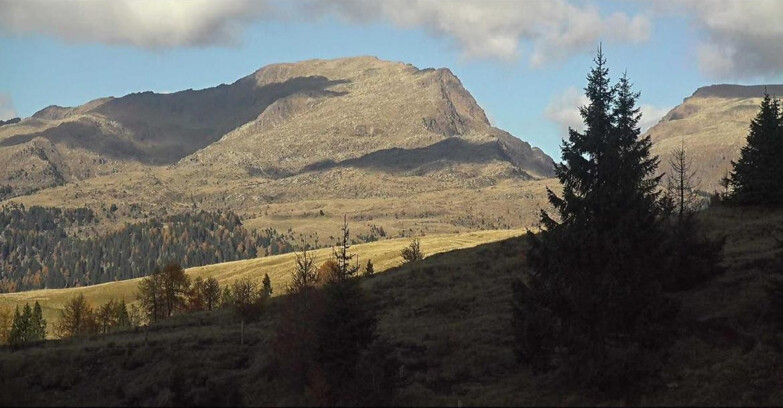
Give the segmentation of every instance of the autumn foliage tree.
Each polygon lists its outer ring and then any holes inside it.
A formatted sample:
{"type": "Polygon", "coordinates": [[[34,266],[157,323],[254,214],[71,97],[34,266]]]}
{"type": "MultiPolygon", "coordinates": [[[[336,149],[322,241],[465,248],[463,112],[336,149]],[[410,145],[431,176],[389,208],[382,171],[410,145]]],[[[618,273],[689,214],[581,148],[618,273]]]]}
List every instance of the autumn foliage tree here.
{"type": "Polygon", "coordinates": [[[186,309],[187,302],[190,289],[190,281],[181,266],[177,263],[173,262],[169,262],[162,269],[157,268],[140,282],[137,296],[150,322],[169,317],[177,311],[186,309]]]}
{"type": "Polygon", "coordinates": [[[99,328],[96,318],[95,311],[92,306],[88,303],[83,294],[80,294],[68,300],[60,312],[60,317],[55,326],[55,333],[61,338],[93,334],[97,333],[99,328]]]}

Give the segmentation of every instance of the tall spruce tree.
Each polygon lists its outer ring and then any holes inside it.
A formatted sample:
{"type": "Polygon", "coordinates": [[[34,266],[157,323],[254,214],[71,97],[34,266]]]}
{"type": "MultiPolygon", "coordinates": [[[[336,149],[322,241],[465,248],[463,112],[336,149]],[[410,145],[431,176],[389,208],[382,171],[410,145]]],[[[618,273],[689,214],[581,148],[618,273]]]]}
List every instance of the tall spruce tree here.
{"type": "MultiPolygon", "coordinates": [[[[19,307],[17,305],[9,335],[9,344],[13,346],[21,344],[27,341],[27,333],[29,329],[29,314],[20,313],[19,307]]],[[[29,311],[29,305],[26,305],[26,306],[29,311]]]]}
{"type": "Polygon", "coordinates": [[[747,139],[747,143],[741,150],[740,158],[736,162],[732,161],[732,170],[728,178],[728,182],[732,189],[729,199],[735,203],[745,205],[773,204],[771,205],[783,204],[783,166],[780,159],[783,152],[783,120],[779,101],[765,92],[758,114],[751,122],[747,139]]]}
{"type": "Polygon", "coordinates": [[[650,155],[650,137],[640,138],[638,96],[625,74],[616,86],[611,86],[605,59],[600,47],[585,90],[589,103],[579,109],[585,125],[584,133],[569,128],[569,137],[562,145],[563,164],[556,164],[555,171],[562,186],[562,197],[549,189],[549,201],[557,213],[556,218],[542,210],[542,233],[527,235],[531,247],[527,259],[531,270],[527,279],[514,284],[514,321],[517,357],[539,370],[559,365],[579,381],[607,390],[628,388],[630,381],[646,373],[648,365],[638,363],[647,357],[643,350],[657,349],[675,309],[662,293],[662,274],[665,270],[663,208],[656,190],[660,177],[654,177],[659,160],[650,155]]]}
{"type": "Polygon", "coordinates": [[[29,331],[30,335],[29,340],[35,341],[38,340],[44,340],[46,336],[47,321],[43,318],[42,309],[38,301],[36,301],[34,305],[30,321],[30,327],[29,331]]]}

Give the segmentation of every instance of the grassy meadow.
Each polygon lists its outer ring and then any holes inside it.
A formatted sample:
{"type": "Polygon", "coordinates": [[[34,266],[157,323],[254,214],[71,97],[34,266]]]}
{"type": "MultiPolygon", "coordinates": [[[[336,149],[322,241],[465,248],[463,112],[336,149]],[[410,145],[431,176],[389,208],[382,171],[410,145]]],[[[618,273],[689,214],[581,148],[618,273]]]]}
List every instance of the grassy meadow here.
{"type": "MultiPolygon", "coordinates": [[[[135,303],[137,288],[140,279],[125,280],[83,287],[59,289],[50,289],[0,294],[0,308],[12,308],[27,303],[40,302],[46,319],[51,324],[58,318],[60,311],[67,300],[81,293],[92,305],[100,305],[112,299],[124,299],[130,303],[135,303]]],[[[187,274],[192,277],[215,277],[222,286],[240,278],[249,277],[260,282],[265,274],[269,274],[275,296],[282,294],[294,268],[295,253],[285,254],[240,261],[230,262],[186,269],[187,274]]],[[[454,250],[467,248],[486,243],[510,238],[525,233],[518,230],[496,230],[494,231],[481,231],[457,234],[443,234],[420,237],[422,248],[425,256],[454,250]]],[[[397,266],[403,262],[399,252],[412,241],[408,238],[400,238],[355,245],[351,247],[351,252],[358,255],[358,260],[363,271],[368,259],[373,261],[377,274],[397,266]]],[[[327,260],[332,254],[332,249],[324,248],[310,252],[319,264],[327,260]]],[[[51,325],[49,329],[51,335],[51,325]]]]}

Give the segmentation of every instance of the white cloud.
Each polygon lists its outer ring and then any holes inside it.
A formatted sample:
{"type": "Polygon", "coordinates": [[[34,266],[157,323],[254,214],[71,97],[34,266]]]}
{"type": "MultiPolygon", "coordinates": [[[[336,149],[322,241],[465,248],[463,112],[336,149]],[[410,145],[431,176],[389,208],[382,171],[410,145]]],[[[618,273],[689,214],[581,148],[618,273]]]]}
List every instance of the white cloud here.
{"type": "Polygon", "coordinates": [[[287,20],[293,18],[313,20],[329,15],[354,23],[389,23],[405,29],[421,29],[432,35],[449,39],[461,50],[464,57],[515,60],[530,43],[529,62],[535,66],[559,61],[575,53],[592,51],[600,40],[637,43],[648,40],[651,24],[644,15],[631,16],[621,13],[603,15],[596,6],[573,0],[548,0],[526,1],[500,0],[398,0],[376,1],[352,0],[301,0],[292,2],[240,0],[80,0],[0,0],[0,32],[7,35],[30,34],[43,34],[75,42],[94,42],[156,49],[185,46],[228,45],[238,42],[242,31],[249,24],[262,18],[287,20]]]}
{"type": "Polygon", "coordinates": [[[593,51],[597,43],[602,40],[637,43],[645,41],[649,38],[651,24],[645,16],[640,15],[632,17],[619,12],[604,17],[595,6],[563,0],[532,1],[492,0],[473,0],[453,1],[431,0],[400,0],[374,1],[350,0],[328,0],[319,2],[308,2],[311,14],[332,13],[348,21],[359,22],[385,21],[403,28],[420,28],[434,35],[449,38],[460,48],[464,58],[486,58],[512,60],[518,58],[526,40],[533,46],[528,60],[534,66],[541,66],[551,62],[558,62],[575,53],[593,51]]]}
{"type": "Polygon", "coordinates": [[[701,71],[714,78],[731,79],[774,76],[783,73],[783,25],[780,21],[783,17],[783,0],[662,0],[655,1],[645,0],[658,15],[687,15],[702,37],[697,52],[701,71]]]}
{"type": "Polygon", "coordinates": [[[568,134],[567,131],[569,127],[581,132],[584,128],[583,120],[579,112],[579,107],[587,105],[589,101],[582,91],[574,87],[570,87],[560,94],[554,96],[551,100],[545,111],[545,117],[549,120],[559,125],[561,137],[567,138],[568,134]]]}
{"type": "Polygon", "coordinates": [[[11,98],[9,94],[0,93],[0,120],[7,120],[18,116],[11,98]]]}
{"type": "Polygon", "coordinates": [[[642,116],[639,122],[639,126],[642,132],[644,132],[658,123],[662,117],[666,115],[672,108],[670,107],[657,107],[647,104],[641,104],[640,109],[642,116]]]}
{"type": "MultiPolygon", "coordinates": [[[[566,138],[568,135],[567,131],[569,127],[581,132],[584,128],[583,120],[579,112],[579,107],[587,105],[589,101],[582,91],[574,87],[570,87],[561,93],[554,96],[550,101],[544,113],[545,117],[559,126],[561,137],[566,138]]],[[[639,122],[639,126],[642,132],[644,132],[657,123],[671,108],[659,107],[647,104],[641,104],[640,109],[642,116],[639,122]]]]}
{"type": "Polygon", "coordinates": [[[151,49],[184,46],[226,45],[236,43],[244,24],[261,16],[267,9],[265,1],[240,0],[192,0],[188,1],[168,0],[0,0],[0,34],[43,34],[74,42],[93,42],[134,46],[151,49]]]}

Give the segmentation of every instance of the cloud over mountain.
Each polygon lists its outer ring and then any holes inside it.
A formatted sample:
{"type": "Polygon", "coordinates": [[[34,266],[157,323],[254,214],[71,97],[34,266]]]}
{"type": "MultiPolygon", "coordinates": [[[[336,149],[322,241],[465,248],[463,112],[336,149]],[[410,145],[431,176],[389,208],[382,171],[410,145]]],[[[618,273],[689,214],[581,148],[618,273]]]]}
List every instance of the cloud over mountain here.
{"type": "Polygon", "coordinates": [[[245,24],[264,15],[268,11],[266,1],[236,0],[222,0],[218,1],[202,0],[181,1],[171,0],[88,0],[76,1],[54,0],[0,0],[0,34],[42,34],[73,42],[93,42],[155,49],[185,46],[226,45],[236,43],[245,24]]]}
{"type": "MultiPolygon", "coordinates": [[[[579,107],[587,105],[589,101],[582,91],[574,87],[570,87],[564,91],[552,97],[548,105],[545,110],[544,115],[547,119],[559,125],[561,137],[566,138],[569,127],[581,132],[584,128],[583,120],[579,112],[579,107]]],[[[642,116],[639,122],[639,126],[643,132],[656,124],[671,109],[667,107],[658,107],[647,104],[642,104],[639,106],[642,116]]]]}
{"type": "Polygon", "coordinates": [[[687,15],[694,27],[701,34],[701,41],[697,50],[701,71],[714,78],[733,79],[774,76],[783,73],[783,26],[780,21],[783,16],[783,2],[776,0],[673,0],[657,1],[643,0],[659,15],[687,15]]]}
{"type": "Polygon", "coordinates": [[[650,22],[643,15],[632,16],[617,12],[605,16],[595,5],[565,0],[531,1],[522,2],[506,0],[468,0],[464,1],[406,0],[374,1],[342,0],[279,2],[240,0],[207,1],[143,0],[85,0],[76,2],[60,0],[0,0],[0,34],[41,34],[76,42],[92,42],[158,49],[186,46],[228,45],[237,43],[246,26],[260,19],[288,20],[295,18],[313,20],[329,16],[355,23],[388,23],[406,29],[420,29],[434,36],[447,38],[459,48],[465,58],[516,59],[529,41],[531,50],[527,58],[534,67],[561,60],[577,52],[591,51],[599,40],[636,43],[646,41],[650,31],[650,22]]]}
{"type": "Polygon", "coordinates": [[[10,95],[2,93],[0,93],[0,120],[6,120],[12,118],[17,117],[17,113],[10,95]]]}

